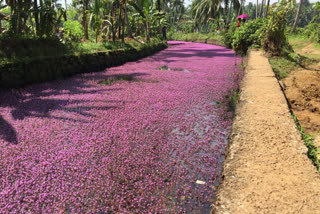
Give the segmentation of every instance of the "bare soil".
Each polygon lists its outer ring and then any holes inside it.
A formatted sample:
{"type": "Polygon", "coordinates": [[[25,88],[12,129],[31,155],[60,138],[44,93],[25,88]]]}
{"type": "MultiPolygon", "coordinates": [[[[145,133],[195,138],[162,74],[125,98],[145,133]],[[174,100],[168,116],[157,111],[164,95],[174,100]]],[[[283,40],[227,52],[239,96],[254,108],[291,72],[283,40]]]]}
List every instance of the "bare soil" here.
{"type": "MultiPolygon", "coordinates": [[[[315,70],[300,69],[292,72],[289,77],[286,78],[282,81],[285,85],[285,92],[292,109],[306,133],[311,134],[317,135],[320,130],[320,72],[315,70]]],[[[319,66],[320,65],[315,65],[312,67],[319,66]]]]}
{"type": "Polygon", "coordinates": [[[311,41],[310,44],[309,44],[305,47],[300,50],[299,50],[296,52],[302,55],[320,55],[320,50],[318,50],[314,48],[313,49],[313,44],[311,41]]]}
{"type": "MultiPolygon", "coordinates": [[[[222,176],[222,184],[220,185],[212,213],[283,213],[310,213],[315,214],[320,212],[320,175],[306,154],[307,150],[303,142],[290,113],[286,100],[275,77],[267,58],[259,51],[250,51],[248,59],[248,64],[241,88],[240,100],[236,112],[222,176]]],[[[313,96],[314,89],[303,92],[308,96],[313,96]]]]}

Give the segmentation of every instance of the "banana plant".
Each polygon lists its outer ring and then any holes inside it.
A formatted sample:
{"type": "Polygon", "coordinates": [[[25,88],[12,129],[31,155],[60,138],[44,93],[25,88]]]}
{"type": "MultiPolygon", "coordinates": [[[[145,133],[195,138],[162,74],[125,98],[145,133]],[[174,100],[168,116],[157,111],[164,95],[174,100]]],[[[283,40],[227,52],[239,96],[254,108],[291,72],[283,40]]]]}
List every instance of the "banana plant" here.
{"type": "MultiPolygon", "coordinates": [[[[7,20],[8,22],[9,18],[9,15],[6,14],[1,11],[7,8],[7,5],[3,5],[2,7],[0,3],[0,32],[1,34],[2,32],[2,20],[7,20]]],[[[0,2],[1,3],[1,0],[0,2]]]]}
{"type": "Polygon", "coordinates": [[[105,19],[103,19],[104,17],[104,5],[102,1],[100,0],[94,0],[94,3],[92,7],[92,12],[90,17],[89,26],[93,24],[94,29],[95,33],[95,38],[96,44],[98,41],[98,37],[99,33],[107,29],[107,25],[111,25],[111,23],[109,20],[105,19]]]}
{"type": "Polygon", "coordinates": [[[140,0],[136,1],[130,0],[127,2],[137,11],[145,26],[146,36],[147,41],[150,41],[150,38],[151,24],[157,28],[161,26],[162,25],[166,25],[168,24],[166,18],[166,13],[162,11],[159,12],[154,9],[153,6],[154,5],[152,0],[140,0]]]}
{"type": "Polygon", "coordinates": [[[147,41],[150,41],[150,29],[152,14],[153,5],[153,1],[151,0],[137,0],[137,2],[133,1],[134,0],[129,0],[128,3],[138,12],[141,17],[143,21],[145,26],[146,36],[147,41]]]}

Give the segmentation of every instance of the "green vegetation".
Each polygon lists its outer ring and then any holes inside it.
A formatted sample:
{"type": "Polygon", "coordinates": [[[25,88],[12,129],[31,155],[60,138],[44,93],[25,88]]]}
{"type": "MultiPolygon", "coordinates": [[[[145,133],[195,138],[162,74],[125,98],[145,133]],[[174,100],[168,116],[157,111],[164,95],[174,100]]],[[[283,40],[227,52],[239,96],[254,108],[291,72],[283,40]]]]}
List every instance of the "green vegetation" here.
{"type": "Polygon", "coordinates": [[[168,66],[166,65],[164,65],[160,67],[160,70],[169,70],[168,66]]]}
{"type": "Polygon", "coordinates": [[[233,88],[231,98],[229,102],[229,111],[233,111],[233,113],[236,109],[236,106],[238,102],[240,94],[240,91],[238,90],[234,90],[233,88]]]}
{"type": "MultiPolygon", "coordinates": [[[[147,45],[132,39],[128,39],[125,43],[118,41],[114,42],[110,41],[107,41],[99,43],[85,42],[79,43],[75,42],[65,43],[61,43],[58,39],[54,38],[20,38],[0,37],[0,64],[10,63],[24,61],[22,62],[27,62],[34,59],[75,55],[77,56],[83,54],[108,51],[121,49],[128,50],[134,48],[139,48],[147,45]]],[[[155,38],[148,44],[155,44],[161,42],[161,40],[155,38]]]]}
{"type": "Polygon", "coordinates": [[[51,56],[34,58],[22,58],[22,60],[17,60],[13,62],[8,62],[0,65],[0,88],[20,87],[28,84],[52,80],[63,77],[67,77],[75,74],[89,72],[100,71],[112,66],[117,66],[129,61],[133,61],[150,55],[167,47],[166,42],[152,41],[151,42],[134,48],[123,49],[119,49],[107,51],[88,53],[77,55],[73,54],[69,55],[51,56]]]}
{"type": "Polygon", "coordinates": [[[262,38],[262,34],[258,32],[265,24],[267,20],[260,18],[250,21],[246,24],[239,27],[235,32],[232,38],[232,46],[235,51],[239,54],[242,55],[246,55],[247,51],[251,46],[256,47],[260,47],[262,38]]]}
{"type": "Polygon", "coordinates": [[[290,57],[282,57],[277,56],[269,58],[269,61],[275,74],[278,79],[282,79],[287,77],[290,73],[292,71],[297,69],[300,65],[290,57]]]}
{"type": "Polygon", "coordinates": [[[212,32],[213,33],[193,33],[175,32],[169,32],[168,37],[169,40],[188,41],[194,42],[199,41],[197,42],[214,43],[219,45],[223,45],[223,36],[212,32]]]}
{"type": "Polygon", "coordinates": [[[112,76],[108,78],[102,82],[100,82],[100,84],[109,85],[111,85],[116,82],[121,81],[127,81],[129,82],[137,80],[131,75],[126,74],[128,75],[123,74],[125,75],[118,75],[112,76]]]}
{"type": "MultiPolygon", "coordinates": [[[[312,44],[315,49],[320,48],[320,30],[319,26],[320,16],[320,3],[310,3],[306,0],[301,3],[297,3],[292,0],[285,0],[271,5],[262,1],[245,5],[244,1],[234,0],[229,2],[202,0],[193,0],[191,6],[186,7],[183,1],[173,0],[81,0],[74,0],[68,5],[66,1],[63,5],[55,0],[16,0],[8,1],[0,0],[0,66],[8,68],[17,64],[27,70],[24,66],[43,60],[47,63],[57,63],[64,57],[73,59],[97,56],[101,57],[101,53],[117,53],[117,50],[128,51],[129,56],[132,50],[139,51],[148,47],[152,49],[164,40],[163,33],[167,31],[167,39],[174,40],[193,41],[221,45],[232,48],[239,54],[244,56],[249,48],[263,48],[271,57],[270,61],[274,68],[277,76],[281,78],[285,77],[291,69],[302,65],[306,62],[298,55],[293,52],[312,44]],[[237,27],[237,17],[241,14],[248,14],[250,18],[245,22],[241,21],[240,27],[237,27]]],[[[97,58],[91,61],[99,61],[97,58]]]]}
{"type": "Polygon", "coordinates": [[[320,148],[317,148],[313,142],[314,141],[314,137],[305,133],[304,130],[299,123],[298,119],[297,119],[296,115],[293,114],[292,116],[296,124],[298,129],[301,134],[306,146],[308,149],[308,157],[312,160],[313,164],[317,167],[318,171],[320,171],[320,157],[318,157],[320,153],[320,148]]]}

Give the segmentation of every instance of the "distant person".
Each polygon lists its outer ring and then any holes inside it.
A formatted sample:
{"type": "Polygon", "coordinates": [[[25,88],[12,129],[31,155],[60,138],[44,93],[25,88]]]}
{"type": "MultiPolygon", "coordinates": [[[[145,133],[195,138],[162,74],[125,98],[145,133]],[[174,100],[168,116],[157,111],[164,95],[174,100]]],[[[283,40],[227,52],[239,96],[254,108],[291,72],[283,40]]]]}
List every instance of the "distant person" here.
{"type": "Polygon", "coordinates": [[[167,30],[165,26],[162,28],[162,31],[164,40],[167,40],[167,30]]]}
{"type": "Polygon", "coordinates": [[[237,27],[240,27],[241,22],[241,18],[238,18],[237,27]]]}
{"type": "Polygon", "coordinates": [[[221,31],[221,27],[219,27],[217,31],[218,36],[219,35],[221,31]]]}

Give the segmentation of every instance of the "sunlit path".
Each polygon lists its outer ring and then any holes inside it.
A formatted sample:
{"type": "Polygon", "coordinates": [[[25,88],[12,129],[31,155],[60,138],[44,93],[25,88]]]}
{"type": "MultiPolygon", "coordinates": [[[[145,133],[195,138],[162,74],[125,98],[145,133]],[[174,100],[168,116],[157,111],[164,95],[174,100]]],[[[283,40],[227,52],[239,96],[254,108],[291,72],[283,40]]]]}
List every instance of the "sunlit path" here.
{"type": "Polygon", "coordinates": [[[215,185],[231,124],[231,114],[227,102],[233,88],[238,88],[240,72],[238,68],[241,61],[231,50],[222,47],[204,44],[176,42],[170,42],[169,48],[153,56],[117,67],[107,69],[103,72],[79,75],[69,79],[31,86],[23,89],[0,92],[0,213],[12,212],[17,213],[56,213],[60,212],[85,213],[208,213],[215,193],[215,185]]]}

